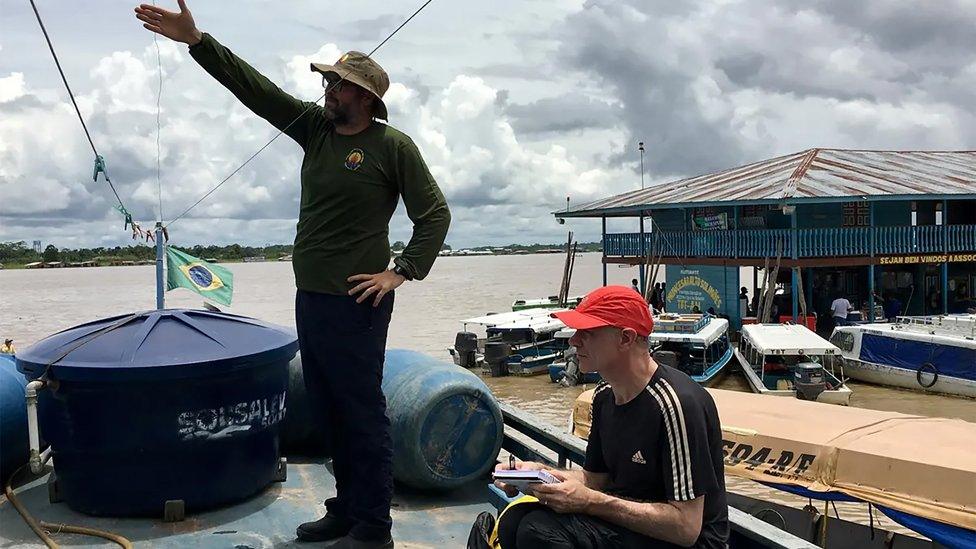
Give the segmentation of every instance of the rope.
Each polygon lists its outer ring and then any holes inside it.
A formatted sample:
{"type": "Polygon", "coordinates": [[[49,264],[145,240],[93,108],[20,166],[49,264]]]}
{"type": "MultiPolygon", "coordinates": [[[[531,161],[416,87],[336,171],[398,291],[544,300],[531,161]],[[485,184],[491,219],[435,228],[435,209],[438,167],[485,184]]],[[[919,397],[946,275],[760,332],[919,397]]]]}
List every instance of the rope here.
{"type": "MultiPolygon", "coordinates": [[[[182,218],[193,209],[216,191],[225,183],[235,175],[276,140],[309,111],[313,106],[326,97],[330,90],[343,82],[350,73],[348,70],[339,80],[331,84],[319,98],[312,102],[293,120],[287,125],[276,133],[273,137],[233,171],[188,208],[164,226],[167,228],[182,218]]],[[[434,0],[427,0],[402,23],[366,55],[370,57],[434,0]]]]}
{"type": "MultiPolygon", "coordinates": [[[[81,113],[75,98],[60,63],[50,38],[34,1],[35,0],[29,0],[43,34],[63,82],[88,140],[92,150],[96,157],[96,162],[99,157],[97,150],[90,132],[81,113]]],[[[117,200],[124,215],[128,213],[116,189],[110,179],[107,172],[103,170],[104,176],[117,200]]]]}
{"type": "Polygon", "coordinates": [[[84,527],[44,522],[34,518],[16,496],[12,486],[14,479],[24,470],[25,466],[21,466],[8,480],[4,487],[4,492],[7,498],[28,525],[49,549],[57,549],[61,546],[51,538],[50,531],[54,530],[56,534],[64,532],[99,537],[115,543],[124,549],[132,549],[132,543],[125,537],[106,531],[84,527]]]}

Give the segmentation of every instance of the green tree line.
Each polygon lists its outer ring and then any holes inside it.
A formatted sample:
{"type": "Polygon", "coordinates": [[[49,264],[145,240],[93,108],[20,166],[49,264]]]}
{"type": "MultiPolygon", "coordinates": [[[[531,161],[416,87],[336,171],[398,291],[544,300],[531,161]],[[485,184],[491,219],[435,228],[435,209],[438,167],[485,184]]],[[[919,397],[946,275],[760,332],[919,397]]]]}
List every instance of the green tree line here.
{"type": "MultiPolygon", "coordinates": [[[[42,253],[38,253],[23,241],[0,243],[0,263],[12,265],[25,264],[39,261],[50,262],[60,261],[68,263],[94,261],[98,263],[110,263],[116,261],[134,261],[155,260],[155,247],[147,245],[83,248],[59,248],[49,243],[42,253]]],[[[223,246],[203,246],[199,245],[179,248],[194,256],[202,258],[214,258],[224,261],[239,261],[246,257],[263,257],[271,261],[292,253],[292,245],[272,245],[261,247],[233,245],[223,246]]]]}

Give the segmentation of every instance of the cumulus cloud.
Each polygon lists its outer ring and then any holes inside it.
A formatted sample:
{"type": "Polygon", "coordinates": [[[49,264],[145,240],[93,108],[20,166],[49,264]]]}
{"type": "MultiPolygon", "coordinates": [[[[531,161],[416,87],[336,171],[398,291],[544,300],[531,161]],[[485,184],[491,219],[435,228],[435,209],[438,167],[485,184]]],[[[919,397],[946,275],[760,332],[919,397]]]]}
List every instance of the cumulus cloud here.
{"type": "Polygon", "coordinates": [[[976,11],[970,3],[952,2],[920,5],[912,2],[863,3],[826,0],[812,2],[673,2],[635,0],[620,2],[588,2],[554,31],[563,37],[560,55],[572,66],[595,81],[597,88],[611,89],[622,104],[621,117],[633,141],[644,140],[648,146],[647,164],[658,175],[692,175],[814,146],[861,148],[964,148],[972,144],[974,115],[972,51],[976,37],[970,30],[976,11]]]}
{"type": "MultiPolygon", "coordinates": [[[[975,7],[962,0],[920,4],[906,0],[872,3],[832,0],[744,1],[586,0],[500,0],[490,4],[445,5],[420,16],[378,55],[393,81],[386,97],[392,124],[413,137],[452,205],[454,223],[447,241],[454,245],[559,239],[566,227],[556,225],[549,213],[564,206],[567,195],[576,204],[640,186],[637,141],[645,141],[648,184],[729,167],[814,146],[859,148],[966,149],[976,137],[975,7]]],[[[91,180],[92,155],[26,9],[11,7],[0,65],[0,189],[0,239],[56,239],[61,246],[126,238],[105,182],[91,180]]],[[[138,24],[117,34],[95,33],[81,42],[62,15],[51,14],[82,111],[127,207],[143,222],[155,218],[158,206],[156,172],[156,52],[138,24]]],[[[164,218],[175,217],[276,134],[191,61],[183,46],[160,39],[163,85],[160,143],[164,218]]],[[[194,15],[217,26],[208,29],[287,91],[308,101],[322,96],[321,78],[308,70],[310,61],[334,62],[345,49],[369,51],[402,17],[377,1],[346,15],[309,3],[302,18],[268,15],[263,4],[244,2],[233,15],[202,4],[194,15]],[[301,21],[328,21],[328,28],[311,26],[301,21]],[[258,45],[253,34],[267,30],[258,45]]],[[[300,148],[283,136],[173,228],[180,242],[287,242],[292,238],[298,209],[300,148]]],[[[390,227],[393,240],[410,238],[410,221],[400,211],[390,227]]],[[[596,238],[600,224],[578,222],[582,238],[596,238]]]]}
{"type": "MultiPolygon", "coordinates": [[[[385,98],[395,126],[413,137],[452,206],[456,221],[448,242],[518,241],[542,219],[554,228],[537,234],[561,233],[549,213],[563,204],[567,193],[581,201],[592,200],[614,189],[615,172],[574,154],[563,145],[522,140],[499,90],[480,77],[458,74],[443,88],[422,88],[394,80],[385,98]],[[485,221],[502,217],[511,221],[485,230],[485,221]]],[[[49,90],[35,89],[18,73],[0,80],[0,93],[9,100],[0,103],[0,142],[14,145],[0,149],[4,186],[15,189],[0,205],[6,222],[0,227],[0,238],[32,239],[39,229],[64,240],[69,226],[101,226],[103,231],[115,230],[118,220],[106,183],[89,179],[92,154],[70,107],[49,90]],[[31,106],[11,106],[26,97],[33,99],[31,106]]],[[[206,75],[174,44],[161,42],[163,85],[160,142],[164,219],[173,218],[277,133],[206,75]]],[[[125,204],[140,221],[149,221],[157,215],[156,146],[156,94],[159,77],[154,49],[150,46],[139,52],[117,51],[98,59],[89,72],[88,93],[78,94],[79,104],[125,204]]],[[[300,149],[284,135],[174,227],[173,237],[183,242],[211,241],[284,242],[292,237],[297,210],[300,149]]],[[[309,70],[310,61],[334,62],[343,50],[331,42],[310,53],[281,58],[277,69],[266,74],[298,98],[315,99],[322,95],[321,78],[309,70]]],[[[394,237],[409,239],[409,224],[402,216],[394,222],[394,237]]]]}

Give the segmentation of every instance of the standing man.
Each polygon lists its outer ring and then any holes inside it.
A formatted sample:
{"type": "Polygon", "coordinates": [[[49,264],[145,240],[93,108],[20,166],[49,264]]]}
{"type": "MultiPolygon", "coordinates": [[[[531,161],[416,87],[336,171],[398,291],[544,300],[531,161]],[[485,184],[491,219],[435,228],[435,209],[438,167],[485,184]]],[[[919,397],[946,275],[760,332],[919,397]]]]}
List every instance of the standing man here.
{"type": "Polygon", "coordinates": [[[333,65],[312,63],[311,70],[320,73],[327,92],[324,106],[291,97],[208,34],[198,30],[184,0],[178,0],[180,11],[176,14],[144,3],[134,11],[147,29],[189,46],[190,56],[252,111],[289,136],[303,148],[300,209],[293,254],[296,285],[296,322],[308,397],[319,413],[316,419],[328,425],[337,495],[326,501],[326,517],[297,527],[299,541],[339,540],[333,548],[393,548],[390,511],[393,488],[390,425],[381,388],[386,338],[394,302],[394,290],[406,281],[425,278],[444,241],[450,221],[448,205],[411,138],[376,119],[388,119],[382,98],[389,86],[388,74],[372,59],[359,52],[347,52],[333,65]],[[415,228],[409,243],[391,270],[388,225],[401,196],[415,228]]]}
{"type": "Polygon", "coordinates": [[[853,308],[850,302],[846,298],[840,295],[831,303],[831,315],[835,326],[844,326],[848,325],[847,317],[849,313],[853,308]]]}
{"type": "MultiPolygon", "coordinates": [[[[599,372],[606,382],[597,387],[592,401],[592,422],[583,469],[548,471],[561,482],[535,485],[531,489],[539,504],[519,505],[519,512],[501,514],[497,531],[503,549],[532,549],[544,547],[591,549],[675,549],[680,546],[707,549],[725,549],[729,531],[724,475],[721,425],[716,407],[709,393],[681,371],[655,362],[648,353],[648,339],[654,324],[645,301],[624,286],[608,286],[591,291],[575,310],[552,314],[576,332],[569,342],[576,347],[581,372],[599,372]]],[[[518,462],[514,468],[524,470],[547,469],[542,463],[518,462]]],[[[512,495],[511,487],[498,484],[512,495]]]]}
{"type": "Polygon", "coordinates": [[[739,297],[739,305],[740,319],[749,316],[749,300],[748,291],[747,287],[741,287],[739,297]]]}
{"type": "Polygon", "coordinates": [[[638,283],[638,279],[634,278],[631,282],[631,287],[633,290],[639,294],[641,293],[639,287],[638,283]]]}

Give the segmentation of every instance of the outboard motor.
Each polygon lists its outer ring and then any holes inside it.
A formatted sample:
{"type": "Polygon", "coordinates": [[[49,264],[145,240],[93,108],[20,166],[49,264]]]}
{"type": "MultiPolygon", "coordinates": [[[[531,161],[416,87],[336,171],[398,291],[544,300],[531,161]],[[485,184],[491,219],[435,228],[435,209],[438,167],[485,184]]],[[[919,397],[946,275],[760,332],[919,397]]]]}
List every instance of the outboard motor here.
{"type": "Polygon", "coordinates": [[[484,359],[490,373],[490,377],[499,377],[508,375],[508,372],[506,360],[511,353],[511,346],[507,342],[485,342],[484,359]]]}
{"type": "Polygon", "coordinates": [[[798,363],[795,369],[794,378],[794,382],[797,398],[803,400],[815,401],[820,394],[826,390],[826,383],[823,365],[813,362],[798,363]]]}
{"type": "Polygon", "coordinates": [[[471,368],[476,366],[477,360],[476,356],[478,345],[478,339],[476,333],[462,331],[457,333],[455,341],[454,352],[455,362],[460,366],[464,368],[471,368]]]}

